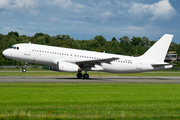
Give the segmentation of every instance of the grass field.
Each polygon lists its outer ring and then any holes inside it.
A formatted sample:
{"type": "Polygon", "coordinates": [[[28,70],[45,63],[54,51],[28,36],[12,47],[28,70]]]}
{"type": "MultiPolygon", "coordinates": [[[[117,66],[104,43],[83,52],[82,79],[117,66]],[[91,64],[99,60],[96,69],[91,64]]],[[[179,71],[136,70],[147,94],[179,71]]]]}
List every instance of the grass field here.
{"type": "Polygon", "coordinates": [[[33,120],[35,119],[40,120],[55,119],[53,120],[64,119],[91,119],[89,120],[100,119],[112,120],[121,119],[130,119],[134,120],[139,119],[147,119],[151,120],[158,119],[180,119],[180,84],[98,84],[94,83],[90,84],[78,83],[65,84],[55,83],[0,83],[0,120],[21,119],[26,119],[33,120]]]}
{"type": "MultiPolygon", "coordinates": [[[[17,70],[11,71],[13,70],[7,70],[2,72],[2,70],[0,70],[0,76],[55,76],[72,77],[76,77],[76,74],[78,73],[73,73],[61,72],[57,72],[45,70],[39,70],[41,71],[37,70],[39,71],[33,70],[28,71],[25,73],[21,72],[21,70],[17,70]]],[[[127,76],[175,76],[180,77],[180,71],[157,71],[153,72],[149,72],[141,73],[137,73],[121,74],[112,73],[96,72],[89,72],[87,73],[91,76],[89,77],[110,77],[127,76]]]]}
{"type": "MultiPolygon", "coordinates": [[[[142,120],[147,119],[151,120],[158,119],[180,119],[180,84],[118,84],[111,83],[113,84],[89,83],[86,84],[82,83],[68,83],[64,84],[58,83],[0,83],[0,120],[25,120],[23,119],[32,120],[57,120],[80,119],[85,119],[92,120],[96,119],[109,120],[130,119],[134,120],[138,119],[142,120]]],[[[31,70],[25,73],[16,70],[12,71],[8,70],[4,72],[0,71],[0,76],[54,76],[75,77],[77,73],[72,73],[56,72],[40,70],[37,71],[31,70]]],[[[102,73],[94,72],[89,72],[90,77],[102,77],[131,76],[180,76],[180,71],[158,71],[156,72],[125,74],[102,73]]]]}

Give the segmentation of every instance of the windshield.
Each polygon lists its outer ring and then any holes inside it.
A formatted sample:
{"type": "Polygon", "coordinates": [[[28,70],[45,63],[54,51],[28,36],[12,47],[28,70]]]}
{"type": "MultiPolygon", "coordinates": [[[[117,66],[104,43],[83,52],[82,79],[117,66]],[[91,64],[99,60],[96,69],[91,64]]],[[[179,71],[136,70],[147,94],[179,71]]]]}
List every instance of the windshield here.
{"type": "Polygon", "coordinates": [[[10,49],[15,49],[19,50],[19,47],[13,46],[11,46],[10,49]]]}

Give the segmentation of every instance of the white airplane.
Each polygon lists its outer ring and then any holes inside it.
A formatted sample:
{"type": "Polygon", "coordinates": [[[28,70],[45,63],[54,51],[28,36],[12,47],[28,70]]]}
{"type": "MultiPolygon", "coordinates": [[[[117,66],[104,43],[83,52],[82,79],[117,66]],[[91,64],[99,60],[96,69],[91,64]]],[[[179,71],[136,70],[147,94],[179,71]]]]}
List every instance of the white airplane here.
{"type": "MultiPolygon", "coordinates": [[[[166,34],[160,38],[154,45],[141,56],[138,57],[128,56],[113,54],[97,52],[83,50],[71,49],[67,48],[57,47],[42,45],[27,43],[16,44],[14,45],[10,48],[3,51],[3,55],[8,58],[10,59],[32,63],[42,64],[49,65],[51,70],[62,72],[77,72],[77,78],[82,78],[86,79],[90,78],[86,71],[99,71],[115,73],[131,73],[151,71],[156,70],[169,69],[173,67],[173,65],[168,63],[164,62],[165,57],[167,53],[168,49],[174,35],[166,34]],[[85,71],[85,75],[82,75],[81,71],[85,71]]],[[[21,71],[26,72],[25,68],[21,71]]]]}

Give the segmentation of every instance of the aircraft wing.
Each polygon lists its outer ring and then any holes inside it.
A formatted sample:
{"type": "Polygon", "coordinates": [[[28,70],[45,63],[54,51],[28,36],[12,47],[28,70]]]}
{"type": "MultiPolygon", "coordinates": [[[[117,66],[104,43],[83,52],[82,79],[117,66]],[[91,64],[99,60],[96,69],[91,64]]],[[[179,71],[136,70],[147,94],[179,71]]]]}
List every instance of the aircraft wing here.
{"type": "Polygon", "coordinates": [[[110,62],[114,60],[120,59],[116,57],[113,57],[111,58],[98,59],[92,60],[78,60],[74,62],[81,67],[89,67],[90,68],[95,66],[96,65],[101,65],[101,63],[103,63],[112,64],[110,62]]]}

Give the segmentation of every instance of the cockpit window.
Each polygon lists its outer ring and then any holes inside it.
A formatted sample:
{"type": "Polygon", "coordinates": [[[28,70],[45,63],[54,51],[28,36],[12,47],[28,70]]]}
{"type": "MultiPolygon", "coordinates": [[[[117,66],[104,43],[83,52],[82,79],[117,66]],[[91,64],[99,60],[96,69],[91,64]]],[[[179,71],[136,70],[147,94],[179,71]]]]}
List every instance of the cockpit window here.
{"type": "Polygon", "coordinates": [[[10,49],[14,49],[19,50],[19,47],[13,46],[11,46],[10,49]]]}

